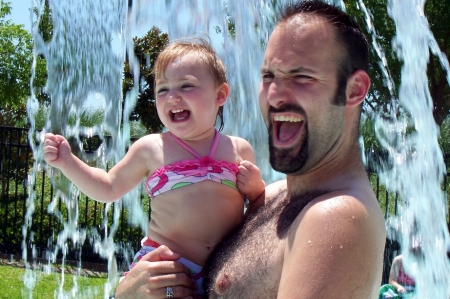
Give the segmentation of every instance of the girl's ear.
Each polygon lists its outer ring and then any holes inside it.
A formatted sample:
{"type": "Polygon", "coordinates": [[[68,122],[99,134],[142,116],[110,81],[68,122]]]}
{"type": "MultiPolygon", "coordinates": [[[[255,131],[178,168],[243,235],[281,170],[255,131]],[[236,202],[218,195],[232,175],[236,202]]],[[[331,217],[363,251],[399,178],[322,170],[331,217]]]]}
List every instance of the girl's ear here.
{"type": "Polygon", "coordinates": [[[368,75],[365,71],[361,70],[356,70],[358,71],[354,72],[347,82],[346,95],[346,106],[352,107],[358,105],[363,102],[367,94],[371,84],[370,79],[368,75]]]}
{"type": "Polygon", "coordinates": [[[229,86],[227,83],[223,83],[218,87],[217,92],[216,101],[218,105],[219,106],[223,106],[225,103],[229,94],[230,90],[229,86]]]}

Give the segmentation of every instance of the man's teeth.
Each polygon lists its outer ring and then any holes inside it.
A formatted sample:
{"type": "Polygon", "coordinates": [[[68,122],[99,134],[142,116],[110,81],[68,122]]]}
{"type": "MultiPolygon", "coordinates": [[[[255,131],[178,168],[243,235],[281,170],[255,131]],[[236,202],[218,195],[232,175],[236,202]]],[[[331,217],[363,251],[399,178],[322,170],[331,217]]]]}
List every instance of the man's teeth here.
{"type": "Polygon", "coordinates": [[[173,113],[177,113],[182,112],[185,110],[181,109],[175,109],[170,111],[173,113]]]}
{"type": "Polygon", "coordinates": [[[274,120],[276,121],[280,121],[297,122],[301,122],[302,120],[303,119],[297,116],[290,116],[276,115],[275,117],[274,115],[274,120]]]}

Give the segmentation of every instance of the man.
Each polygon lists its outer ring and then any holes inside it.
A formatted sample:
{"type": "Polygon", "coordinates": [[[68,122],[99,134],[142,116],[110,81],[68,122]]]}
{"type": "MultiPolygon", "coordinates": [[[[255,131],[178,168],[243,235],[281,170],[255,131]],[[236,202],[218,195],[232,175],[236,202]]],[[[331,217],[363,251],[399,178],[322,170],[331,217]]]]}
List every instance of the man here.
{"type": "MultiPolygon", "coordinates": [[[[259,96],[260,108],[269,131],[270,162],[273,168],[287,174],[287,180],[267,186],[264,197],[248,209],[243,226],[226,240],[211,257],[207,270],[206,283],[208,298],[376,298],[380,287],[385,237],[384,220],[363,165],[358,142],[361,105],[369,88],[367,42],[361,31],[351,18],[336,8],[318,1],[307,1],[286,6],[280,15],[280,20],[269,40],[261,68],[262,80],[259,96]]],[[[169,289],[175,298],[188,298],[193,288],[186,271],[179,263],[157,261],[162,260],[174,260],[179,257],[166,248],[160,248],[145,260],[135,272],[135,283],[129,278],[131,272],[117,290],[115,298],[165,298],[169,289]]]]}

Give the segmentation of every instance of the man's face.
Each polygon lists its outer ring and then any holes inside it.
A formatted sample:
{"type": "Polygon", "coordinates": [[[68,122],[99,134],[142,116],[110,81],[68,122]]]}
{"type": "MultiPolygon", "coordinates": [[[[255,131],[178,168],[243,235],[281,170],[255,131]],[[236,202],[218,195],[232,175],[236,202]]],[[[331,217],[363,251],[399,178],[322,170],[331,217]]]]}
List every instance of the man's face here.
{"type": "Polygon", "coordinates": [[[269,131],[270,163],[275,170],[288,174],[293,175],[307,172],[320,164],[328,153],[337,147],[338,141],[342,133],[344,117],[344,106],[333,105],[336,97],[345,97],[345,90],[337,91],[337,72],[341,55],[334,31],[330,24],[321,19],[300,15],[287,22],[277,26],[269,40],[261,69],[262,79],[259,95],[260,108],[269,131]]]}

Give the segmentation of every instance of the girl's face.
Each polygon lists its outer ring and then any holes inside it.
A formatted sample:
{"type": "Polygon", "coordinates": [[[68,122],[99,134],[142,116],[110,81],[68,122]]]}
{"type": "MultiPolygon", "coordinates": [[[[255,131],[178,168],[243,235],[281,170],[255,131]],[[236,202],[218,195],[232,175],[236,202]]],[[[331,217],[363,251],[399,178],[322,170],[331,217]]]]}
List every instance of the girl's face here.
{"type": "Polygon", "coordinates": [[[186,140],[190,140],[200,139],[213,131],[217,113],[220,106],[224,105],[229,92],[228,85],[224,83],[220,86],[216,86],[211,74],[200,58],[194,54],[188,54],[177,58],[172,62],[168,64],[163,76],[157,76],[156,81],[155,94],[157,111],[162,122],[166,128],[178,137],[186,140]]]}

